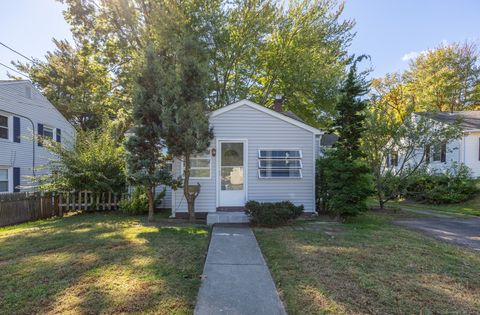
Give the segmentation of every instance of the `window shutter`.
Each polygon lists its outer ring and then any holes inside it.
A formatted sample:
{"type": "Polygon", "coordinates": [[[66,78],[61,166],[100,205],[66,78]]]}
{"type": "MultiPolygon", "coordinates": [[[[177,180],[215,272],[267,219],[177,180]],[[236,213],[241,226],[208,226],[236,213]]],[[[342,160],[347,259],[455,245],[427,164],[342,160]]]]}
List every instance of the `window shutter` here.
{"type": "Polygon", "coordinates": [[[61,143],[61,129],[57,128],[56,131],[56,142],[61,143]]]}
{"type": "Polygon", "coordinates": [[[18,167],[14,167],[13,170],[13,184],[14,188],[13,191],[16,192],[20,192],[20,187],[19,189],[20,183],[20,168],[18,167]]]}
{"type": "Polygon", "coordinates": [[[40,137],[43,136],[43,124],[39,123],[38,124],[38,133],[39,139],[37,140],[38,146],[42,147],[44,145],[41,142],[41,141],[40,137]]]}
{"type": "Polygon", "coordinates": [[[13,118],[13,141],[19,143],[20,143],[20,118],[15,116],[13,118]]]}
{"type": "Polygon", "coordinates": [[[425,150],[425,160],[427,164],[430,163],[430,145],[426,145],[425,150]]]}
{"type": "Polygon", "coordinates": [[[446,162],[446,145],[444,142],[441,146],[441,162],[446,162]]]}

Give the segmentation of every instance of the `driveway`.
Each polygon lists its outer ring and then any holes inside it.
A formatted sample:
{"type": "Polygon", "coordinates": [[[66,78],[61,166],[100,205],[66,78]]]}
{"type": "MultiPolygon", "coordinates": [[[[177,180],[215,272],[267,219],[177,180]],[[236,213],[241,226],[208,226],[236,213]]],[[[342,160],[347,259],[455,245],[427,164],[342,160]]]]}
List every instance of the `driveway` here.
{"type": "Polygon", "coordinates": [[[456,244],[468,247],[475,250],[480,251],[480,218],[474,217],[463,218],[449,217],[438,217],[396,221],[393,223],[421,231],[428,235],[432,236],[438,239],[450,242],[456,244]]]}

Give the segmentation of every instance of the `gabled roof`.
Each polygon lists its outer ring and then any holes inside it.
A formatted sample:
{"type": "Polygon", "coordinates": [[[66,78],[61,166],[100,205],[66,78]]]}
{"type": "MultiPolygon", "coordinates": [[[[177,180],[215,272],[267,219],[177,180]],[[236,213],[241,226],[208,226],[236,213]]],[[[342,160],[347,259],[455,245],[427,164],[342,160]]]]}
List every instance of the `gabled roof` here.
{"type": "Polygon", "coordinates": [[[465,131],[480,130],[480,111],[459,111],[455,112],[420,112],[414,113],[443,123],[450,124],[459,123],[460,128],[465,131]]]}
{"type": "Polygon", "coordinates": [[[302,128],[315,134],[323,134],[323,131],[309,125],[300,120],[296,115],[290,112],[281,113],[265,107],[245,99],[235,103],[226,106],[210,113],[210,117],[215,117],[241,106],[247,106],[267,114],[271,116],[287,122],[298,127],[302,128]]]}

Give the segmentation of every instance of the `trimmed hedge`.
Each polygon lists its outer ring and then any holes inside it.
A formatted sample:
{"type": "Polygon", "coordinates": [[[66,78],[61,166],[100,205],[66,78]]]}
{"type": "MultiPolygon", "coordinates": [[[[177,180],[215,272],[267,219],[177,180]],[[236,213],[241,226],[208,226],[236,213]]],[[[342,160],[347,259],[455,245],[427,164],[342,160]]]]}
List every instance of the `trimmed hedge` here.
{"type": "Polygon", "coordinates": [[[285,201],[273,203],[268,202],[262,203],[255,201],[250,201],[245,204],[246,209],[245,211],[247,215],[251,217],[251,222],[256,225],[270,227],[274,227],[278,226],[283,225],[294,219],[299,217],[303,213],[304,209],[304,205],[296,206],[290,201],[285,201]]]}

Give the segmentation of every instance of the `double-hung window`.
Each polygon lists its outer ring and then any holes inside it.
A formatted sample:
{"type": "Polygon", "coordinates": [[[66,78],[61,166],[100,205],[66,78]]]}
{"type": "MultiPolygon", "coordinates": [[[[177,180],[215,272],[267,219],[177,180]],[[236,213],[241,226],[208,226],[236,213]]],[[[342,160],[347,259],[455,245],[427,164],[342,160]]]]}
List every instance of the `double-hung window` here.
{"type": "Polygon", "coordinates": [[[9,139],[9,120],[7,116],[1,115],[0,116],[0,139],[9,139]]]}
{"type": "Polygon", "coordinates": [[[301,150],[282,150],[262,149],[258,151],[258,172],[259,178],[302,178],[302,154],[301,150]]]}
{"type": "Polygon", "coordinates": [[[9,186],[8,169],[6,168],[0,168],[0,193],[9,191],[9,186]]]}
{"type": "Polygon", "coordinates": [[[210,178],[211,174],[211,162],[210,155],[202,155],[204,156],[199,156],[191,157],[191,161],[190,174],[191,178],[210,178]]]}
{"type": "Polygon", "coordinates": [[[43,129],[43,137],[48,138],[53,140],[54,136],[54,132],[53,128],[46,126],[44,126],[43,129]]]}

